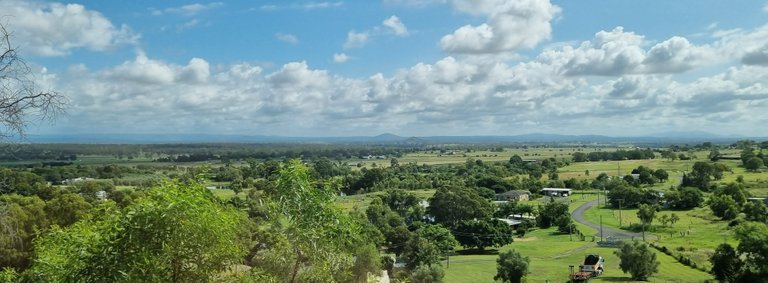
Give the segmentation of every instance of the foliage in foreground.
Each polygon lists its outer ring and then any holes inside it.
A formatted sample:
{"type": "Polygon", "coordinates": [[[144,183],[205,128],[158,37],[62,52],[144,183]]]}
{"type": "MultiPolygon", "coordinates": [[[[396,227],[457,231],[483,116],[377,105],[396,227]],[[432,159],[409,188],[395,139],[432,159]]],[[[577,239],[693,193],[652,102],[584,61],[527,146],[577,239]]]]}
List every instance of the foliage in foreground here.
{"type": "Polygon", "coordinates": [[[105,207],[101,217],[85,220],[63,229],[55,227],[36,242],[34,264],[27,274],[35,281],[68,282],[195,282],[208,281],[228,267],[241,262],[245,251],[245,243],[237,243],[241,236],[244,219],[236,212],[219,204],[213,195],[201,185],[170,182],[149,191],[147,196],[119,212],[113,207],[105,207]]]}

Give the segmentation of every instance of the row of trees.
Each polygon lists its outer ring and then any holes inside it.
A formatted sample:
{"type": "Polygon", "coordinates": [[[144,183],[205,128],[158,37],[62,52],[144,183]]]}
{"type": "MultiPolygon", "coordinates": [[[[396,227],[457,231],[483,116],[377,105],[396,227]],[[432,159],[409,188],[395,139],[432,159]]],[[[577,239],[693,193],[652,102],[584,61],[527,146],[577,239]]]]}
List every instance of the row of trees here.
{"type": "Polygon", "coordinates": [[[597,151],[588,153],[576,152],[572,154],[572,158],[573,162],[602,161],[629,160],[633,160],[652,159],[656,157],[652,149],[634,149],[632,150],[619,150],[610,152],[606,151],[597,151]]]}

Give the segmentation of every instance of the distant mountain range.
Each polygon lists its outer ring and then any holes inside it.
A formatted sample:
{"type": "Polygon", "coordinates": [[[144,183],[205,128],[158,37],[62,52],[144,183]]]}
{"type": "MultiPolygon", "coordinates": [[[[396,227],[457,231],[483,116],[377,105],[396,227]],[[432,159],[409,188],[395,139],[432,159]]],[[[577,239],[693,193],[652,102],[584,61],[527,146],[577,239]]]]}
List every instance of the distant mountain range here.
{"type": "Polygon", "coordinates": [[[373,136],[321,137],[294,137],[259,135],[225,135],[203,134],[95,134],[61,135],[28,135],[28,143],[75,143],[98,144],[141,144],[164,143],[297,143],[320,144],[383,144],[416,145],[455,143],[464,144],[493,144],[526,143],[590,144],[633,144],[637,145],[656,144],[681,144],[686,143],[693,144],[708,141],[716,143],[730,143],[743,139],[766,140],[768,138],[732,136],[724,136],[703,132],[666,132],[647,136],[627,137],[615,137],[599,135],[567,135],[536,133],[520,135],[498,136],[440,136],[404,137],[389,133],[373,136]]]}

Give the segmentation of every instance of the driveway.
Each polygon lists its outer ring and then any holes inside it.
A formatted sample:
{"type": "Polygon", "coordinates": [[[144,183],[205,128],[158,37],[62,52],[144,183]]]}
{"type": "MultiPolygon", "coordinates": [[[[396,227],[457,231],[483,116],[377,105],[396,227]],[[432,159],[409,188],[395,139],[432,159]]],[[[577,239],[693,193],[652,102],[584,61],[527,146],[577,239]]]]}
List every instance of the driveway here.
{"type": "MultiPolygon", "coordinates": [[[[583,217],[584,212],[588,209],[597,205],[599,200],[595,200],[586,203],[580,206],[572,212],[572,216],[573,220],[577,222],[593,228],[598,231],[594,235],[600,237],[600,227],[599,223],[594,223],[587,220],[583,217]]],[[[642,233],[636,233],[624,230],[612,228],[612,227],[603,226],[603,237],[628,238],[642,239],[642,233]]],[[[656,238],[656,237],[646,232],[646,238],[656,238]]]]}

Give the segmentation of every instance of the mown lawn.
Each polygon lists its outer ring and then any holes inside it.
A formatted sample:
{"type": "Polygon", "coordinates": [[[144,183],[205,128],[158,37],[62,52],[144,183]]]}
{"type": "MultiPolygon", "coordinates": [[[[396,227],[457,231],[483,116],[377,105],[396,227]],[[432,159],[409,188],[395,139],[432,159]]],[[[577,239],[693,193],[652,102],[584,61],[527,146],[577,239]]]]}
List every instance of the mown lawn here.
{"type": "MultiPolygon", "coordinates": [[[[733,238],[732,231],[728,226],[728,222],[720,220],[712,214],[708,207],[701,207],[688,211],[669,211],[665,210],[657,213],[656,218],[652,224],[653,228],[646,233],[656,235],[659,239],[654,241],[674,251],[675,254],[682,254],[690,258],[699,265],[710,268],[709,257],[720,243],[727,242],[734,246],[738,244],[733,238]],[[675,223],[664,227],[657,218],[663,215],[670,215],[675,214],[681,219],[675,223]]],[[[598,209],[593,207],[585,212],[585,219],[599,224],[601,215],[603,224],[605,227],[619,228],[619,214],[618,210],[603,208],[598,209]]],[[[623,209],[621,213],[623,228],[627,227],[632,223],[636,224],[640,222],[637,216],[637,209],[623,209]]]]}
{"type": "MultiPolygon", "coordinates": [[[[568,277],[568,265],[578,266],[587,254],[598,254],[604,257],[606,270],[602,277],[590,282],[607,282],[624,281],[629,282],[629,275],[624,273],[618,268],[619,260],[613,253],[616,249],[608,248],[601,248],[590,242],[570,241],[568,235],[553,234],[554,229],[544,229],[531,232],[522,239],[518,239],[512,244],[502,247],[500,251],[514,249],[531,259],[528,282],[566,282],[568,277]]],[[[450,266],[445,269],[446,273],[445,282],[469,282],[473,283],[484,282],[493,282],[493,277],[496,273],[496,255],[459,255],[450,257],[450,266]]],[[[677,262],[671,257],[661,253],[657,253],[657,257],[661,264],[658,272],[649,282],[701,282],[712,277],[708,274],[683,265],[677,262]]],[[[442,263],[446,268],[446,262],[442,263]]]]}

